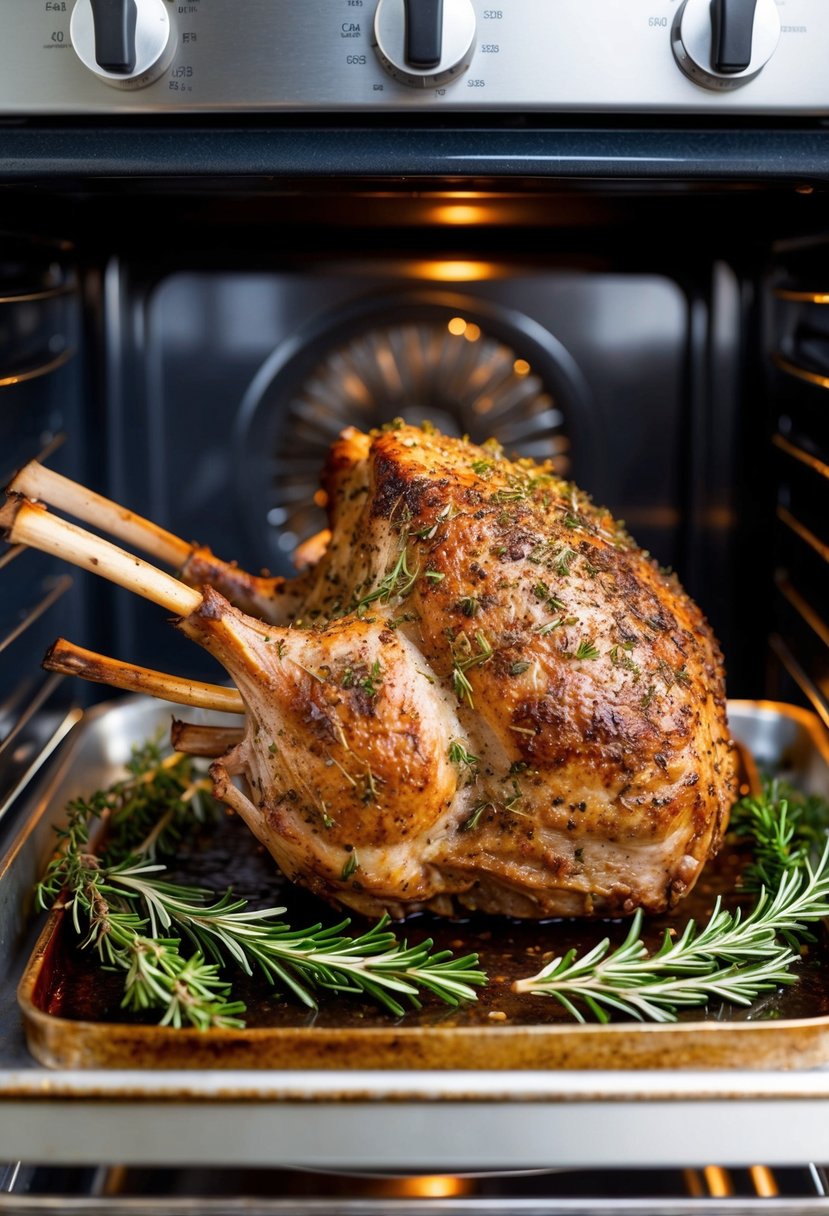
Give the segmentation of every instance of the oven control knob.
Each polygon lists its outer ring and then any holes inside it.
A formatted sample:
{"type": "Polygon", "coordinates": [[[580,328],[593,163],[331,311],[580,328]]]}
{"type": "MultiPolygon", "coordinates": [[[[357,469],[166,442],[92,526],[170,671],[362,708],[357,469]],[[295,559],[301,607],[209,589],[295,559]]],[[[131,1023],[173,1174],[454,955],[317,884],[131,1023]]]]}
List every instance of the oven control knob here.
{"type": "Polygon", "coordinates": [[[70,35],[73,48],[83,64],[100,79],[116,87],[137,88],[150,83],[163,73],[169,65],[174,50],[168,7],[163,0],[77,0],[71,16],[70,35]]]}
{"type": "Polygon", "coordinates": [[[473,55],[476,27],[475,13],[470,0],[379,0],[374,21],[374,43],[379,59],[387,71],[397,80],[413,87],[429,88],[451,82],[469,67],[473,55]]]}
{"type": "Polygon", "coordinates": [[[712,90],[729,90],[737,88],[756,77],[775,51],[781,32],[781,24],[775,0],[685,0],[675,16],[672,29],[672,44],[675,57],[680,67],[695,83],[712,90]]]}

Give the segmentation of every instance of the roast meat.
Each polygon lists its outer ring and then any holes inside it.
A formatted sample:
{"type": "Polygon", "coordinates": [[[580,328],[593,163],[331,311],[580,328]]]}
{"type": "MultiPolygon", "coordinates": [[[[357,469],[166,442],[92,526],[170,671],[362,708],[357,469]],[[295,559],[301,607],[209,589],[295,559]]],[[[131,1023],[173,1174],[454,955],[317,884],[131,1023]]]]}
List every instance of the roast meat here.
{"type": "MultiPolygon", "coordinates": [[[[294,580],[253,578],[201,548],[184,546],[183,576],[198,592],[163,574],[139,587],[144,562],[84,549],[68,523],[57,542],[38,507],[18,529],[19,502],[1,513],[10,539],[40,545],[138,589],[177,613],[179,629],[215,655],[241,693],[243,732],[221,736],[233,745],[210,766],[216,793],[237,811],[289,878],[330,900],[367,914],[472,909],[524,918],[664,912],[689,890],[720,843],[735,792],[734,759],[727,725],[722,655],[704,617],[673,576],[661,570],[608,513],[545,465],[507,459],[496,445],[477,446],[424,429],[398,424],[369,435],[350,430],[334,445],[324,476],[331,536],[319,561],[294,580]]],[[[151,689],[166,677],[136,669],[151,689]]],[[[209,686],[199,686],[200,704],[211,704],[209,686]]],[[[165,554],[179,552],[165,532],[165,554]]]]}
{"type": "Polygon", "coordinates": [[[674,577],[662,571],[606,512],[545,466],[507,460],[500,452],[403,424],[370,436],[350,431],[335,445],[324,479],[330,506],[331,544],[314,569],[279,590],[264,608],[282,628],[264,629],[212,591],[180,627],[215,654],[241,691],[249,716],[244,740],[211,769],[220,795],[234,806],[292,879],[362,912],[468,908],[525,917],[665,911],[693,886],[706,859],[719,846],[735,787],[721,656],[708,624],[674,577]]]}

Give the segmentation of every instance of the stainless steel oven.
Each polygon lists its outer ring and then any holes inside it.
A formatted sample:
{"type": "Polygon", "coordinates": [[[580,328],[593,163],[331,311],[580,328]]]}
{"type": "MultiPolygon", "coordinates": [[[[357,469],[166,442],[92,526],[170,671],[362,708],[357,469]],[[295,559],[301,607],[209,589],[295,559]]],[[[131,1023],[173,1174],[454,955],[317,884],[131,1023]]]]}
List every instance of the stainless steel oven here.
{"type": "MultiPolygon", "coordinates": [[[[286,572],[294,547],[320,527],[316,476],[328,444],[345,424],[371,426],[400,415],[556,462],[611,509],[701,603],[723,645],[739,729],[761,762],[790,764],[810,789],[829,794],[829,580],[829,218],[828,7],[816,0],[456,0],[3,0],[0,26],[0,431],[6,473],[46,448],[50,466],[247,566],[286,572]]],[[[25,1051],[13,992],[32,939],[29,890],[50,838],[44,811],[79,775],[108,772],[151,710],[114,703],[38,670],[43,651],[59,632],[104,652],[210,679],[210,661],[180,649],[156,610],[29,551],[0,556],[0,813],[3,993],[0,1050],[0,1211],[400,1212],[825,1211],[829,1074],[823,1069],[658,1070],[495,1073],[45,1070],[25,1051]]]]}

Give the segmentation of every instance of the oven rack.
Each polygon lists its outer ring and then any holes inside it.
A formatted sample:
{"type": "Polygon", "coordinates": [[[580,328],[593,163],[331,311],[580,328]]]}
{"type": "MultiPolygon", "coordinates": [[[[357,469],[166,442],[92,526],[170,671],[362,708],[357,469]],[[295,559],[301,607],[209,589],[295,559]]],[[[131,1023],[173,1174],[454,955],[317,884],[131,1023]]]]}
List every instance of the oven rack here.
{"type": "Polygon", "coordinates": [[[6,1216],[39,1213],[43,1216],[205,1216],[427,1216],[625,1216],[659,1214],[663,1216],[693,1216],[698,1212],[753,1216],[760,1211],[777,1216],[803,1216],[828,1210],[825,1169],[814,1166],[775,1172],[761,1166],[734,1173],[718,1167],[653,1171],[532,1171],[502,1174],[400,1175],[311,1174],[294,1171],[176,1173],[118,1168],[66,1171],[12,1167],[0,1179],[0,1211],[6,1216]]]}
{"type": "Polygon", "coordinates": [[[829,381],[829,295],[811,284],[822,275],[827,252],[821,243],[807,243],[782,252],[775,274],[782,279],[771,288],[769,319],[771,358],[772,447],[777,491],[776,591],[771,648],[779,663],[825,723],[829,727],[829,628],[824,609],[829,588],[829,535],[826,524],[829,501],[829,439],[824,412],[829,381]]]}
{"type": "MultiPolygon", "coordinates": [[[[54,675],[34,676],[24,668],[22,674],[18,670],[12,679],[4,678],[4,690],[0,706],[0,841],[5,833],[7,816],[11,817],[24,792],[82,716],[80,709],[61,707],[56,696],[62,677],[54,675]]],[[[53,579],[47,575],[32,584],[27,584],[28,598],[5,625],[5,631],[0,638],[0,660],[22,638],[42,622],[54,621],[56,610],[74,582],[68,574],[53,579]]],[[[0,571],[26,552],[23,546],[12,546],[0,556],[0,571]]]]}

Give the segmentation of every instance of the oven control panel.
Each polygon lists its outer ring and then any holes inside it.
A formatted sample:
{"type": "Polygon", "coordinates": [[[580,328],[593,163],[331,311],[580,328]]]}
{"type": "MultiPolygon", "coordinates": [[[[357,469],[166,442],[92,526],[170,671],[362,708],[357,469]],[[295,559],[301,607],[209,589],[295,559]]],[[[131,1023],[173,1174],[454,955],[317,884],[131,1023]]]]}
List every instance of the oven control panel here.
{"type": "Polygon", "coordinates": [[[0,115],[156,113],[176,112],[422,110],[685,113],[737,113],[765,115],[829,114],[829,2],[825,0],[2,0],[0,7],[0,115]]]}

